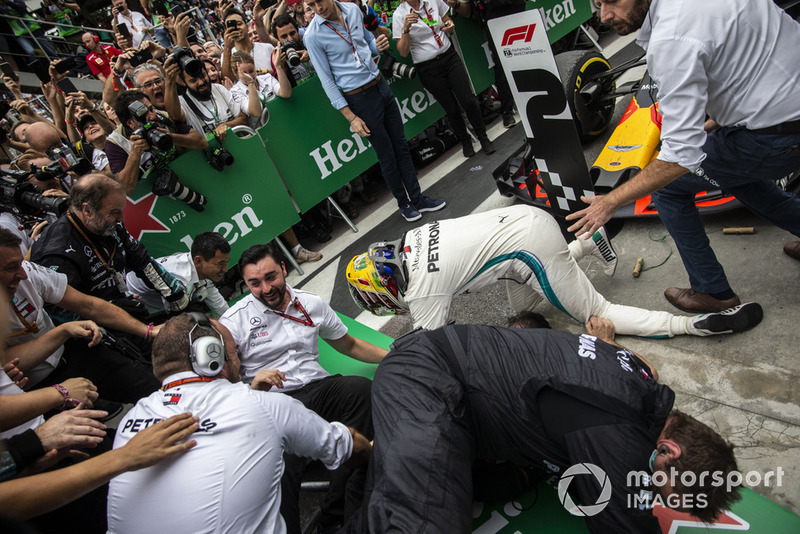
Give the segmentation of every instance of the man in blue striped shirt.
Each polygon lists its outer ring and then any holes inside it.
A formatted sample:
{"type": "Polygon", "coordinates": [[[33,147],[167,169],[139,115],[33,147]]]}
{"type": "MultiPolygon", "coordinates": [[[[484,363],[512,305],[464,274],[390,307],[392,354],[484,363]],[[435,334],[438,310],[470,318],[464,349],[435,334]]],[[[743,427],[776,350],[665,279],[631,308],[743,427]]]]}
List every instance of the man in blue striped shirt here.
{"type": "Polygon", "coordinates": [[[316,13],[304,35],[304,42],[326,93],[334,107],[339,110],[349,122],[353,131],[363,137],[367,137],[376,151],[384,179],[397,201],[402,216],[409,222],[419,220],[422,212],[436,211],[445,207],[445,202],[422,195],[404,131],[400,109],[387,83],[381,76],[372,56],[389,48],[388,38],[383,35],[376,38],[365,28],[361,10],[357,5],[329,0],[309,0],[305,3],[316,13]]]}

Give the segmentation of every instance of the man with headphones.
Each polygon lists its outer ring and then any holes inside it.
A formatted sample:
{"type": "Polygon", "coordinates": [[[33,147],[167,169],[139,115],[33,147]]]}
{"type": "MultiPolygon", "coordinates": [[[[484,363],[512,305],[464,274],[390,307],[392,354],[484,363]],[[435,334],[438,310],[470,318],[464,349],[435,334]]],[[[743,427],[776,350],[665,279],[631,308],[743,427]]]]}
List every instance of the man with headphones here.
{"type": "Polygon", "coordinates": [[[108,503],[108,532],[256,532],[283,533],[287,530],[278,509],[281,498],[279,481],[283,468],[283,453],[287,452],[320,460],[331,470],[345,464],[359,464],[368,461],[371,445],[364,436],[338,422],[327,422],[291,397],[254,390],[265,385],[258,379],[251,385],[229,382],[238,378],[238,360],[234,341],[225,327],[199,313],[180,315],[167,321],[153,345],[153,364],[155,376],[163,383],[161,390],[138,402],[119,424],[114,449],[121,447],[140,431],[171,416],[189,411],[199,420],[199,429],[191,436],[198,444],[188,453],[170,462],[118,476],[110,483],[108,503]]]}
{"type": "MultiPolygon", "coordinates": [[[[247,383],[263,377],[279,391],[298,400],[327,420],[338,420],[354,427],[371,439],[372,435],[372,420],[370,396],[371,380],[360,376],[330,375],[319,363],[319,343],[320,337],[339,353],[367,363],[379,363],[387,351],[364,340],[353,337],[331,307],[318,295],[293,288],[286,283],[285,265],[271,244],[252,246],[243,252],[238,264],[250,294],[233,305],[219,320],[229,329],[237,344],[241,362],[241,377],[247,383]]],[[[345,468],[332,473],[330,490],[322,509],[321,528],[334,528],[360,505],[366,470],[345,468]]],[[[301,475],[305,462],[295,456],[287,460],[282,485],[283,496],[281,511],[290,533],[300,532],[298,500],[301,475]]]]}
{"type": "Polygon", "coordinates": [[[83,45],[89,52],[86,58],[86,62],[89,67],[92,74],[99,80],[104,83],[111,74],[112,65],[111,59],[122,54],[122,51],[110,45],[101,44],[97,35],[91,32],[85,32],[81,38],[83,45]]]}

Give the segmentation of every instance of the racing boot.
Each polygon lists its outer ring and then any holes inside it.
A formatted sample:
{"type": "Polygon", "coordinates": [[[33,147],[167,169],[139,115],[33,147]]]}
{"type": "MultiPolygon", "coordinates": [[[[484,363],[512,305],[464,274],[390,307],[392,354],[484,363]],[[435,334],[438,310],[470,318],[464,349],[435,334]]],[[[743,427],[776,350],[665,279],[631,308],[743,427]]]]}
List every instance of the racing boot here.
{"type": "Polygon", "coordinates": [[[603,269],[605,274],[610,277],[614,275],[618,260],[617,254],[615,252],[604,228],[602,227],[592,235],[590,239],[585,239],[586,234],[579,236],[584,255],[590,254],[598,258],[603,265],[603,269]]]}
{"type": "Polygon", "coordinates": [[[691,335],[703,336],[734,333],[746,331],[758,325],[761,321],[763,317],[763,308],[757,303],[746,303],[722,311],[722,312],[699,315],[692,319],[689,329],[691,335]]]}

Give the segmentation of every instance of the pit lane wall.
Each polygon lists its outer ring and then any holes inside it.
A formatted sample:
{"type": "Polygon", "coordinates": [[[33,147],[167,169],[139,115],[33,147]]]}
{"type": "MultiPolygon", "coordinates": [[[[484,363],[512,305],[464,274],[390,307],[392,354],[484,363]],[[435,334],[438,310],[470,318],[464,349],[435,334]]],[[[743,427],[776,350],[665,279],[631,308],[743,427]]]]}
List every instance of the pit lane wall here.
{"type": "MultiPolygon", "coordinates": [[[[218,231],[231,243],[233,259],[251,245],[267,242],[300,220],[293,202],[301,212],[305,212],[376,163],[377,159],[368,142],[352,132],[347,121],[330,104],[317,77],[292,89],[291,99],[274,99],[268,105],[270,119],[259,131],[260,138],[239,139],[229,133],[224,144],[235,157],[235,163],[220,172],[210,166],[202,153],[195,150],[183,155],[169,164],[182,183],[207,197],[209,201],[202,212],[195,211],[182,201],[152,194],[152,178],[143,178],[128,199],[125,213],[126,225],[133,236],[141,240],[154,257],[190,250],[193,236],[205,231],[218,231]]],[[[444,115],[443,109],[416,79],[394,79],[389,82],[401,109],[407,138],[412,138],[444,115]]],[[[454,15],[458,43],[476,93],[480,93],[493,83],[494,71],[486,37],[479,22],[454,15]]],[[[587,20],[592,14],[590,0],[535,0],[527,2],[528,9],[542,9],[549,40],[555,42],[587,20]]],[[[392,44],[392,53],[398,61],[410,64],[410,58],[401,58],[392,44]]]]}

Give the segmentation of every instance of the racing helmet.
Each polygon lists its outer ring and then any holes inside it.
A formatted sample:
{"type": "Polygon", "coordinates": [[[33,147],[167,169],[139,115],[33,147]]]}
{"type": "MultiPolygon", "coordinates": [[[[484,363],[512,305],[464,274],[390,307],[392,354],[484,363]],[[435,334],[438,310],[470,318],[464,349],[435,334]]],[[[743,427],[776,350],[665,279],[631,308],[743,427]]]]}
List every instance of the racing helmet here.
{"type": "Polygon", "coordinates": [[[349,263],[346,270],[346,275],[351,296],[359,307],[375,315],[381,316],[407,314],[409,310],[403,298],[407,282],[405,267],[396,252],[400,250],[402,243],[398,240],[393,242],[380,242],[371,244],[367,252],[354,257],[349,263]]]}

